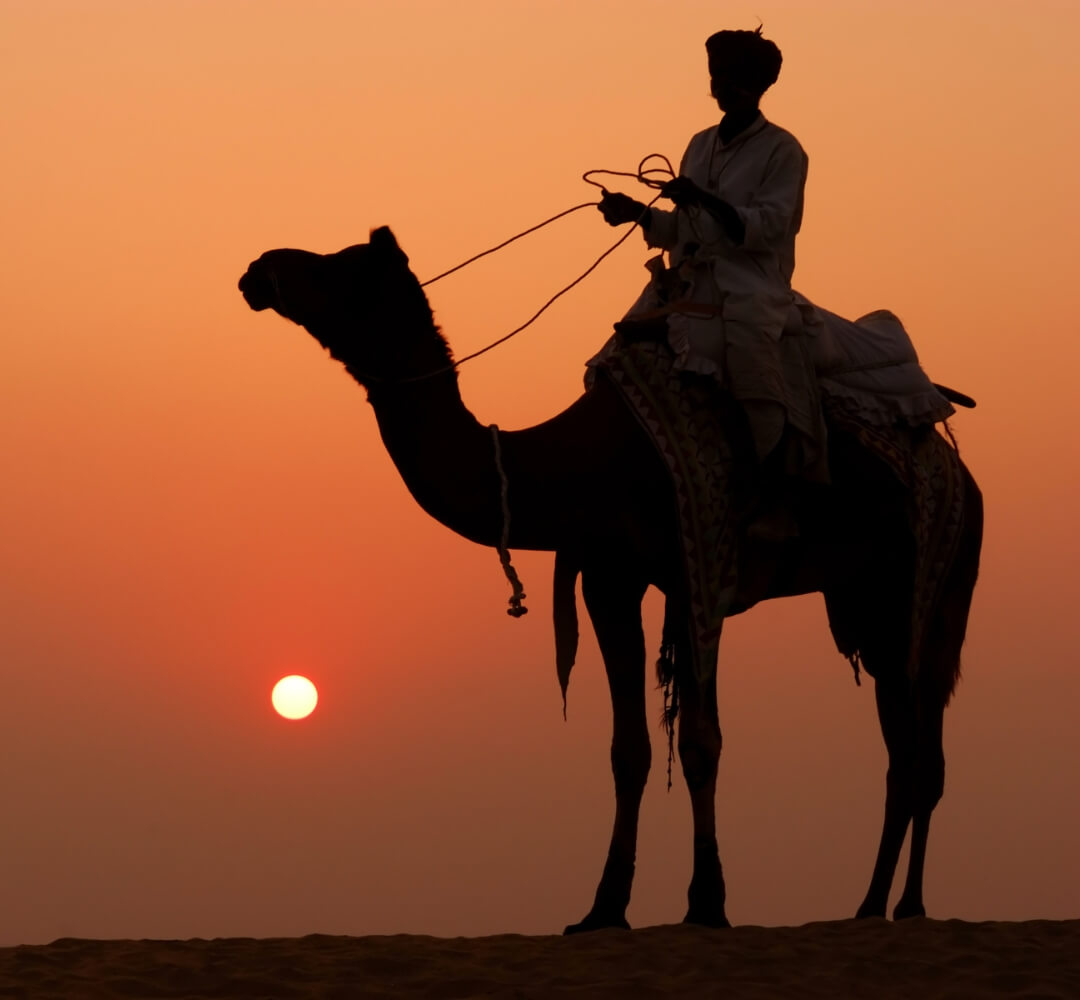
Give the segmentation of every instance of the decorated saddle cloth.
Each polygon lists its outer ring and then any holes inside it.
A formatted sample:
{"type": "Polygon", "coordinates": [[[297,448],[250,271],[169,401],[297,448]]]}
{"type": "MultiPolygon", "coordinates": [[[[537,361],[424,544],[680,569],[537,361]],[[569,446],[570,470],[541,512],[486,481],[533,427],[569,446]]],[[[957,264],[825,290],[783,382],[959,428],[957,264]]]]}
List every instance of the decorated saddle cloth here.
{"type": "MultiPolygon", "coordinates": [[[[906,669],[913,680],[918,670],[931,618],[943,594],[945,582],[956,556],[964,526],[966,502],[964,471],[955,445],[932,428],[913,429],[897,422],[888,426],[866,418],[865,412],[847,396],[823,396],[828,427],[848,431],[868,451],[885,464],[906,489],[909,526],[915,541],[910,627],[906,669]]],[[[830,608],[830,626],[839,651],[849,659],[857,674],[862,654],[858,629],[834,618],[830,608]]]]}
{"type": "MultiPolygon", "coordinates": [[[[694,672],[702,684],[714,673],[721,627],[736,599],[738,539],[734,493],[734,454],[718,413],[716,388],[711,379],[688,378],[679,371],[667,345],[655,340],[642,340],[608,353],[598,367],[610,378],[655,445],[668,468],[675,491],[684,564],[694,672]]],[[[916,669],[922,638],[957,549],[963,520],[963,478],[956,451],[932,428],[915,433],[909,428],[867,419],[862,409],[846,395],[824,400],[827,420],[849,431],[890,468],[909,491],[909,520],[917,544],[909,669],[916,669]]],[[[834,632],[839,650],[857,667],[860,653],[857,639],[834,632]]]]}
{"type": "Polygon", "coordinates": [[[612,380],[656,447],[668,468],[675,492],[685,573],[686,597],[691,624],[693,666],[700,680],[714,672],[722,623],[734,603],[737,580],[737,529],[733,485],[733,454],[724,428],[718,418],[718,388],[712,379],[683,375],[669,346],[657,340],[643,340],[608,351],[597,366],[612,380]]]}

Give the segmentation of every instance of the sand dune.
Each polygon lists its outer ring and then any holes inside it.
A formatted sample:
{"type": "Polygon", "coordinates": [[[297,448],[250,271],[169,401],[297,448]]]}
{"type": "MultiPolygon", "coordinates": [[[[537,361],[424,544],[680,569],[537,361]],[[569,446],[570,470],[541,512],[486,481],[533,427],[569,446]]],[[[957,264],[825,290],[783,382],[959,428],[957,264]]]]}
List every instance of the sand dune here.
{"type": "Polygon", "coordinates": [[[875,998],[1080,998],[1080,920],[1011,923],[916,920],[898,924],[874,920],[819,923],[789,928],[740,927],[724,932],[677,926],[654,927],[631,932],[603,932],[574,938],[503,936],[446,939],[408,935],[352,938],[315,935],[303,938],[152,941],[62,939],[48,945],[0,949],[0,996],[36,998],[265,997],[300,998],[402,997],[458,998],[488,996],[521,998],[576,997],[875,998]]]}

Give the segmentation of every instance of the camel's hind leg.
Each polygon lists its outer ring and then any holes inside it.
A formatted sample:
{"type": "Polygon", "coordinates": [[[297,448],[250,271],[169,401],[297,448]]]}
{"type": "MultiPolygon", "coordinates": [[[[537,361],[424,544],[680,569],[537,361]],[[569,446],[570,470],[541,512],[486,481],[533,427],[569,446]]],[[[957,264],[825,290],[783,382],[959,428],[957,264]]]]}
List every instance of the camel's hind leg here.
{"type": "Polygon", "coordinates": [[[894,919],[926,915],[921,895],[930,817],[944,790],[943,715],[959,674],[961,651],[978,570],[982,533],[982,500],[977,487],[965,469],[965,505],[963,534],[939,604],[925,636],[917,678],[911,682],[901,664],[891,659],[881,646],[877,652],[888,666],[876,671],[867,660],[868,669],[876,675],[876,694],[879,716],[889,755],[885,818],[880,846],[868,893],[856,915],[884,917],[888,896],[907,826],[913,826],[907,881],[893,913],[894,919]]]}
{"type": "Polygon", "coordinates": [[[965,514],[963,531],[957,553],[945,585],[941,603],[931,621],[924,644],[924,651],[915,687],[916,709],[915,783],[912,806],[912,834],[909,867],[904,889],[893,912],[894,919],[925,915],[922,896],[923,873],[931,812],[943,794],[945,765],[942,743],[943,714],[960,673],[960,659],[979,563],[983,524],[981,493],[965,469],[965,514]]]}
{"type": "Polygon", "coordinates": [[[909,865],[904,890],[893,912],[894,920],[926,915],[922,895],[924,865],[931,814],[943,795],[945,765],[942,741],[944,702],[939,700],[932,704],[930,697],[920,696],[917,711],[915,746],[911,800],[912,817],[909,865]]]}
{"type": "MultiPolygon", "coordinates": [[[[704,685],[684,673],[679,679],[679,715],[678,748],[683,773],[690,793],[694,830],[693,874],[688,891],[688,909],[683,922],[714,927],[730,927],[725,911],[726,894],[716,837],[715,818],[715,793],[722,737],[718,719],[715,665],[710,678],[704,685]]],[[[688,657],[682,656],[683,663],[688,663],[688,657]]]]}
{"type": "Polygon", "coordinates": [[[616,797],[616,811],[608,855],[591,910],[581,922],[565,927],[566,934],[611,927],[629,928],[624,912],[629,902],[634,871],[640,805],[651,762],[651,749],[645,711],[645,649],[641,621],[641,603],[647,585],[634,580],[632,573],[614,572],[607,567],[591,571],[586,567],[582,574],[582,593],[595,630],[605,666],[613,707],[613,734],[611,757],[616,797]]]}
{"type": "Polygon", "coordinates": [[[924,915],[922,904],[922,875],[931,812],[943,794],[944,760],[941,741],[944,704],[928,705],[916,692],[904,672],[895,670],[875,679],[875,691],[879,717],[889,757],[886,785],[885,817],[876,862],[866,897],[856,913],[858,917],[885,916],[888,897],[908,827],[914,820],[909,870],[905,891],[894,913],[895,918],[924,915]]]}

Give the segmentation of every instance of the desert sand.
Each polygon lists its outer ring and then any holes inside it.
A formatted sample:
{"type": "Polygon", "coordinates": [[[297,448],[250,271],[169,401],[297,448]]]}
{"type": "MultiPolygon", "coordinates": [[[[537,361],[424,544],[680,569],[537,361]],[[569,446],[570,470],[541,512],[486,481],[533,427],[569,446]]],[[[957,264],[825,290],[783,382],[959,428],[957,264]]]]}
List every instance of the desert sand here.
{"type": "Polygon", "coordinates": [[[724,931],[662,925],[629,932],[607,931],[577,937],[504,935],[479,938],[440,938],[413,936],[194,939],[185,941],[62,939],[47,945],[0,949],[0,996],[33,998],[244,997],[336,998],[357,997],[575,997],[876,998],[1080,998],[1080,920],[974,923],[926,919],[895,924],[883,920],[823,922],[797,927],[739,927],[724,931]]]}

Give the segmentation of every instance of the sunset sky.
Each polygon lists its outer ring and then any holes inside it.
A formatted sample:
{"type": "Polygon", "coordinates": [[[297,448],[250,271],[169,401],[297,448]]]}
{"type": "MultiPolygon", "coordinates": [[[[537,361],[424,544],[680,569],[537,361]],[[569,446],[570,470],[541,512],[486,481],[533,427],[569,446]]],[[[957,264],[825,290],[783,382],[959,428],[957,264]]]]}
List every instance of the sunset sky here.
{"type": "MultiPolygon", "coordinates": [[[[947,788],[931,829],[925,891],[929,915],[982,921],[1080,917],[1080,550],[1078,473],[1080,5],[1071,0],[735,0],[446,0],[70,0],[0,0],[0,470],[0,946],[81,937],[553,933],[586,913],[604,860],[614,802],[608,755],[612,714],[594,638],[586,627],[563,722],[550,621],[551,555],[515,554],[532,613],[512,621],[496,553],[456,537],[419,510],[384,452],[362,390],[297,326],[247,308],[235,286],[248,262],[273,246],[334,251],[389,223],[422,279],[596,193],[579,179],[587,168],[631,169],[652,151],[677,161],[690,135],[719,118],[709,94],[703,40],[720,27],[763,27],[784,51],[783,71],[762,110],[798,136],[811,160],[794,286],[848,317],[887,307],[902,317],[931,376],[978,399],[952,426],[987,502],[986,536],[958,694],[946,714],[947,788]],[[287,723],[270,709],[272,683],[291,672],[311,677],[321,700],[310,719],[287,723]]],[[[763,605],[726,626],[719,671],[722,755],[716,815],[733,922],[789,925],[852,916],[867,886],[880,830],[886,762],[870,685],[855,686],[816,596],[763,605]]],[[[480,420],[513,429],[546,419],[576,399],[587,359],[644,284],[645,247],[636,235],[526,333],[461,370],[462,395],[480,420]]],[[[619,237],[588,210],[430,288],[435,315],[459,357],[515,327],[619,237]]],[[[691,861],[690,805],[681,777],[665,792],[665,739],[657,725],[629,919],[634,926],[681,920],[691,861]]],[[[659,646],[660,597],[646,597],[649,652],[659,646]]]]}

